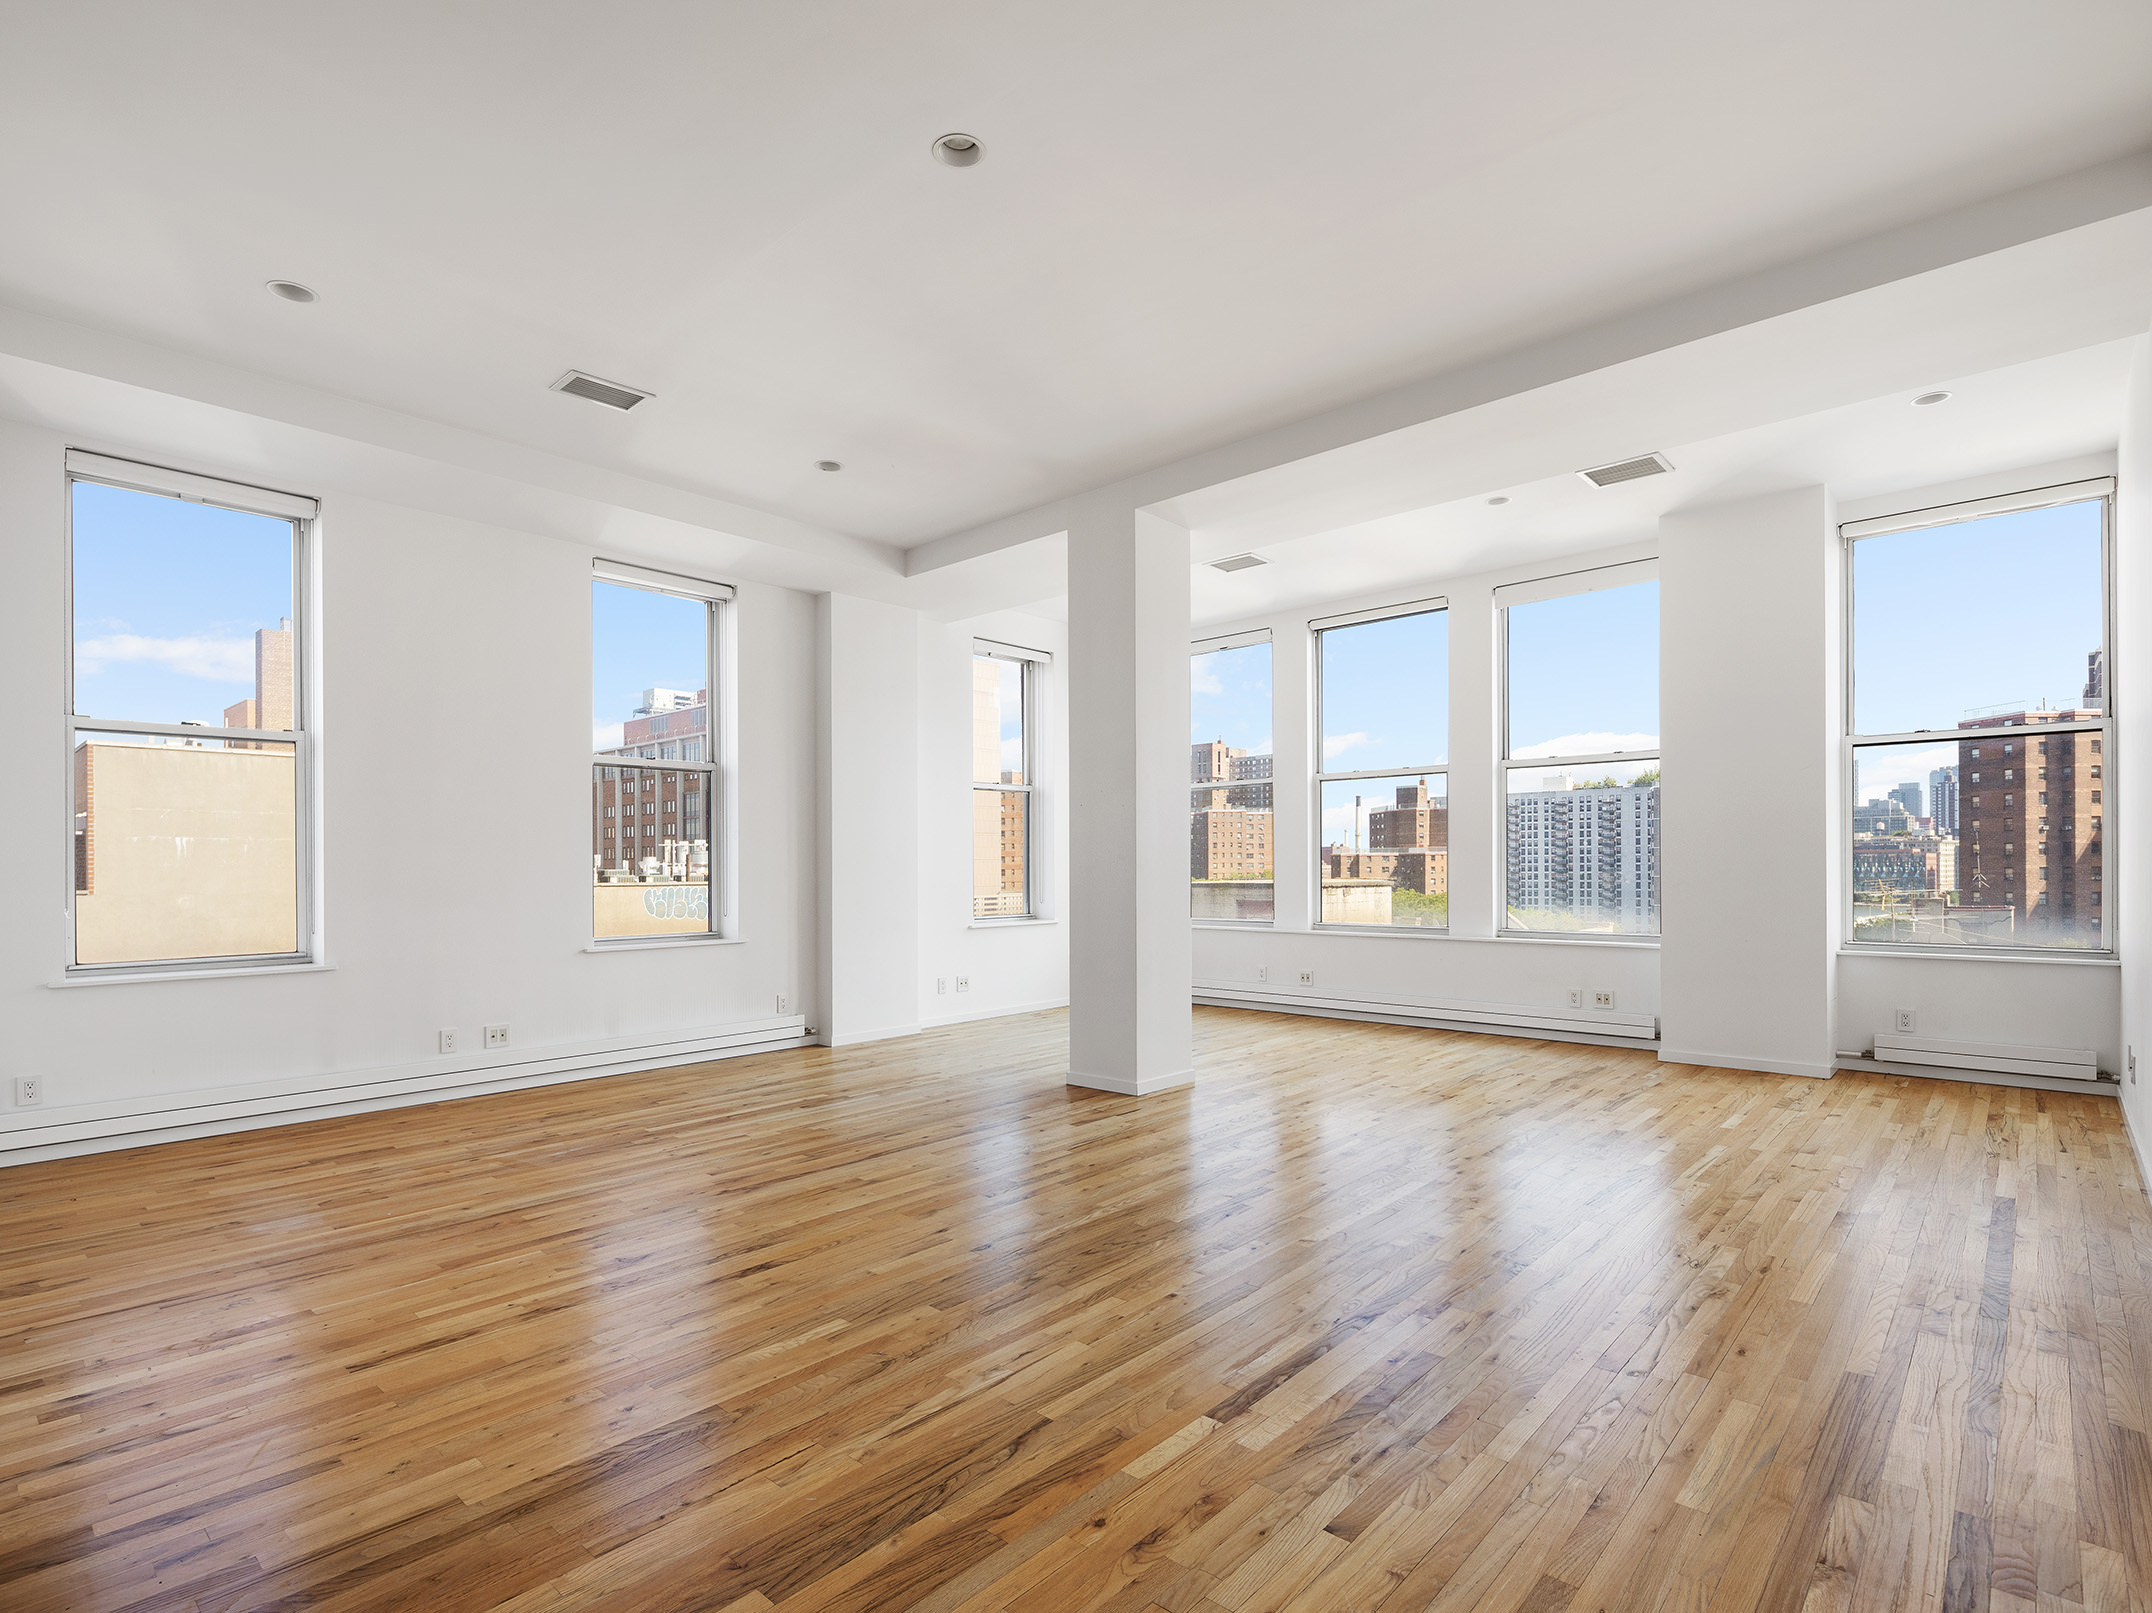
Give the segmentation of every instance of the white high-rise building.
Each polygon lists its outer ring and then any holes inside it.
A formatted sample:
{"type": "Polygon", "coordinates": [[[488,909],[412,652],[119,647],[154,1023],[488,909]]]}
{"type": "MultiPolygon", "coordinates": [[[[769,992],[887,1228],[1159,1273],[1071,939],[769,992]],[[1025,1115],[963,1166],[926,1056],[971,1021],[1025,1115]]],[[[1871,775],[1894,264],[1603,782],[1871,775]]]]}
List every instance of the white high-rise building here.
{"type": "Polygon", "coordinates": [[[1930,804],[1936,833],[1954,836],[1958,833],[1958,770],[1955,765],[1933,770],[1928,775],[1930,804]]]}
{"type": "Polygon", "coordinates": [[[1659,792],[1656,783],[1638,785],[1572,788],[1512,794],[1506,805],[1508,847],[1507,903],[1511,909],[1573,911],[1586,920],[1611,921],[1620,930],[1656,930],[1659,898],[1658,834],[1659,792]]]}

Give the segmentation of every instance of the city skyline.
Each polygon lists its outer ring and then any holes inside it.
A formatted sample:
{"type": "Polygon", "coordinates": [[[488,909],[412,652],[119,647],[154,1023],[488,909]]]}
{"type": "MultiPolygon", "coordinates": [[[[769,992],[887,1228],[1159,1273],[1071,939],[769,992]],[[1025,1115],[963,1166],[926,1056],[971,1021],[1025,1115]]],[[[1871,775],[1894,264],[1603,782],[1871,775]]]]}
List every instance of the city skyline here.
{"type": "Polygon", "coordinates": [[[708,685],[708,606],[702,601],[622,584],[592,582],[592,749],[595,754],[620,747],[624,728],[648,688],[700,691],[708,685]]]}

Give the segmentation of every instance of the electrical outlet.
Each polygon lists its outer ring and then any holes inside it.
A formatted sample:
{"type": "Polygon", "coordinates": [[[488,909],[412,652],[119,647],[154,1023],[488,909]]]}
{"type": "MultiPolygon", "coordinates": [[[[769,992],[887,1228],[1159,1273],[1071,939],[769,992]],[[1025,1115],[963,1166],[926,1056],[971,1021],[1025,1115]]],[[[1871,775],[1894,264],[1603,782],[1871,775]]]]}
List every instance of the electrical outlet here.
{"type": "Polygon", "coordinates": [[[455,1054],[458,1050],[458,1031],[453,1028],[441,1028],[438,1033],[438,1053],[446,1055],[455,1054]]]}
{"type": "Polygon", "coordinates": [[[936,984],[936,989],[938,994],[947,994],[949,989],[949,985],[947,977],[937,977],[936,984]]]}
{"type": "Polygon", "coordinates": [[[776,1013],[783,1016],[789,1012],[789,997],[785,994],[776,994],[776,1013]]]}
{"type": "Polygon", "coordinates": [[[1594,990],[1593,995],[1593,1007],[1598,1010],[1612,1011],[1616,1005],[1615,993],[1610,990],[1594,990]]]}
{"type": "Polygon", "coordinates": [[[1583,988],[1572,988],[1567,991],[1568,1006],[1581,1009],[1585,1004],[1585,993],[1583,988]]]}
{"type": "Polygon", "coordinates": [[[1302,969],[1298,974],[1298,982],[1303,985],[1312,985],[1314,981],[1314,974],[1312,970],[1302,969]]]}
{"type": "Polygon", "coordinates": [[[1258,983],[1267,983],[1268,979],[1268,971],[1267,966],[1258,966],[1256,973],[1256,979],[1258,983]]]}
{"type": "Polygon", "coordinates": [[[2129,1084],[2137,1084],[2136,1061],[2133,1047],[2127,1050],[2127,1071],[2129,1084]]]}
{"type": "Polygon", "coordinates": [[[1894,1029],[1897,1034],[1913,1034],[1917,1032],[1917,1014],[1915,1010],[1903,1008],[1894,1011],[1894,1029]]]}
{"type": "Polygon", "coordinates": [[[13,1100],[16,1107],[32,1107],[42,1105],[44,1088],[42,1078],[38,1076],[16,1076],[13,1081],[13,1100]]]}
{"type": "Polygon", "coordinates": [[[508,1046],[510,1041],[509,1028],[508,1024],[497,1024],[484,1027],[485,1046],[489,1048],[503,1048],[508,1046]]]}
{"type": "Polygon", "coordinates": [[[969,987],[969,980],[967,975],[958,975],[955,979],[955,988],[958,993],[968,993],[969,987]]]}

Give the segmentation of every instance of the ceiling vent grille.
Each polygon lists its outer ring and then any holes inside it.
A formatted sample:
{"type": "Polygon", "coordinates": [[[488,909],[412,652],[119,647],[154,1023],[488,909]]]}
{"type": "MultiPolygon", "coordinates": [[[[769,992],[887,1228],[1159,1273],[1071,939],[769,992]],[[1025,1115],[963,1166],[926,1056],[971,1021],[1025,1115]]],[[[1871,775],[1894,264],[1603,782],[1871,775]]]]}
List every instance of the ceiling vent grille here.
{"type": "Polygon", "coordinates": [[[1235,572],[1268,564],[1263,558],[1253,554],[1241,554],[1209,562],[1212,568],[1224,572],[1235,572]]]}
{"type": "Polygon", "coordinates": [[[654,395],[647,392],[599,379],[582,372],[570,371],[552,385],[552,389],[626,412],[654,395]]]}
{"type": "Polygon", "coordinates": [[[1662,454],[1654,453],[1639,457],[1578,472],[1584,479],[1596,486],[1605,487],[1669,472],[1675,469],[1662,454]]]}

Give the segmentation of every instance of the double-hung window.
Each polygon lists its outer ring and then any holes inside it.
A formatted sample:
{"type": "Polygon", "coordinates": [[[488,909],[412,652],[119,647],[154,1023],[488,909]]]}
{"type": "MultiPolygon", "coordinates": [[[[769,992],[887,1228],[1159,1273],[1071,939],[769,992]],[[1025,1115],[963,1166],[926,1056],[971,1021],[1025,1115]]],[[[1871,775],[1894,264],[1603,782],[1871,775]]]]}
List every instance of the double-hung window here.
{"type": "Polygon", "coordinates": [[[1422,602],[1314,621],[1320,746],[1317,779],[1317,924],[1444,931],[1448,926],[1449,818],[1447,790],[1448,614],[1442,601],[1422,602]]]}
{"type": "Polygon", "coordinates": [[[602,560],[592,567],[593,692],[591,790],[592,933],[597,943],[692,938],[723,932],[725,907],[718,871],[725,867],[719,677],[721,632],[733,591],[726,586],[602,560]]]}
{"type": "Polygon", "coordinates": [[[972,714],[973,920],[1018,920],[1038,917],[1034,847],[1037,817],[1035,758],[1035,735],[1039,677],[1049,658],[1044,652],[980,640],[974,641],[972,714]]]}
{"type": "Polygon", "coordinates": [[[1645,561],[1584,571],[1497,589],[1504,670],[1504,933],[1650,936],[1659,933],[1659,617],[1656,561],[1645,561]]]}
{"type": "Polygon", "coordinates": [[[1194,920],[1233,923],[1271,923],[1275,917],[1275,861],[1273,753],[1273,657],[1269,629],[1199,641],[1191,652],[1190,913],[1194,920]]]}
{"type": "Polygon", "coordinates": [[[1846,939],[1854,945],[2097,951],[2113,948],[2105,825],[2112,821],[2113,714],[2108,681],[2110,481],[2104,479],[1846,524],[1848,594],[1846,939]]]}
{"type": "Polygon", "coordinates": [[[310,962],[319,950],[313,919],[308,581],[317,504],[310,499],[80,452],[67,454],[72,640],[69,717],[71,760],[70,973],[87,976],[158,969],[266,966],[310,962]]]}

